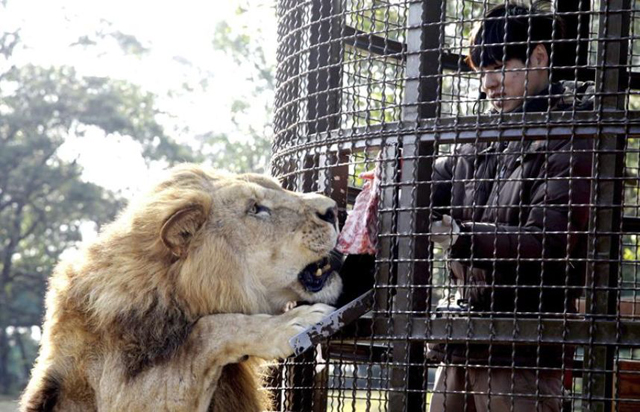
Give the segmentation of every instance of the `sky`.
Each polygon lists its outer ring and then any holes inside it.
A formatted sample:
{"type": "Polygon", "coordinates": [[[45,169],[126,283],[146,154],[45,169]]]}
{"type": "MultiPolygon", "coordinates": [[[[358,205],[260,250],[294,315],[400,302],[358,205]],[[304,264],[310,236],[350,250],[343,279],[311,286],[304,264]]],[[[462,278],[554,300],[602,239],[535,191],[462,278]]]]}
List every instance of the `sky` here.
{"type": "MultiPolygon", "coordinates": [[[[266,33],[265,48],[269,57],[275,61],[275,18],[268,1],[253,1],[251,9],[243,21],[236,15],[237,1],[207,1],[185,0],[178,2],[163,2],[147,0],[121,0],[99,1],[75,0],[7,0],[6,10],[0,12],[0,25],[6,32],[19,27],[23,46],[14,53],[14,64],[32,63],[45,66],[73,65],[81,75],[102,76],[129,80],[158,95],[159,108],[168,114],[159,120],[179,142],[189,143],[194,135],[210,131],[234,135],[234,127],[229,118],[230,105],[235,96],[249,93],[252,86],[246,79],[246,73],[238,69],[223,52],[214,49],[212,43],[215,26],[222,21],[227,21],[232,28],[244,24],[260,24],[266,33]],[[98,31],[107,32],[117,31],[136,37],[149,52],[140,57],[124,55],[115,40],[101,41],[97,47],[70,46],[83,36],[92,36],[98,31]],[[204,91],[198,84],[201,78],[207,78],[208,85],[204,91]],[[184,84],[192,91],[185,91],[184,84]]],[[[89,131],[87,138],[70,137],[61,151],[63,157],[76,159],[84,168],[84,178],[127,196],[138,192],[149,180],[156,170],[148,170],[140,154],[140,145],[126,138],[106,138],[96,129],[89,131]]]]}

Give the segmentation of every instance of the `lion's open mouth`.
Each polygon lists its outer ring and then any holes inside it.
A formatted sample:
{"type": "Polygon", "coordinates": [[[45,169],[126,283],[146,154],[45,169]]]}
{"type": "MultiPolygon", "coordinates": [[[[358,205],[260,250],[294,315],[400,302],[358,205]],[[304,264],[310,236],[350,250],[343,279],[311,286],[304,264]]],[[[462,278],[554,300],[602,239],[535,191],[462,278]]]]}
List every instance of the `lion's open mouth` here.
{"type": "Polygon", "coordinates": [[[316,262],[314,262],[308,265],[299,273],[298,278],[300,282],[308,292],[315,293],[321,290],[332,273],[333,269],[331,265],[328,256],[316,262]]]}

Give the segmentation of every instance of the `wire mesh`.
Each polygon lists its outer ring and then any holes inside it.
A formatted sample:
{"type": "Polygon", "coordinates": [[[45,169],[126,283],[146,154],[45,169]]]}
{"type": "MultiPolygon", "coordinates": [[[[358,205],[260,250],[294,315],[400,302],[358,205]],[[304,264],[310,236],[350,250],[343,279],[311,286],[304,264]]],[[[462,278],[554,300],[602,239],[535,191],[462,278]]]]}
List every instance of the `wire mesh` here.
{"type": "Polygon", "coordinates": [[[640,410],[640,2],[633,0],[564,0],[511,3],[503,0],[278,0],[279,39],[272,170],[289,190],[323,192],[337,201],[343,226],[363,186],[362,172],[374,170],[380,182],[378,189],[376,255],[349,254],[341,272],[345,286],[343,303],[372,287],[374,293],[373,309],[313,351],[288,360],[276,368],[269,388],[275,393],[277,411],[515,411],[640,410]],[[454,226],[443,226],[449,215],[460,230],[453,245],[454,226]],[[487,17],[498,6],[508,11],[487,17]],[[476,61],[466,58],[476,50],[476,61]]]}

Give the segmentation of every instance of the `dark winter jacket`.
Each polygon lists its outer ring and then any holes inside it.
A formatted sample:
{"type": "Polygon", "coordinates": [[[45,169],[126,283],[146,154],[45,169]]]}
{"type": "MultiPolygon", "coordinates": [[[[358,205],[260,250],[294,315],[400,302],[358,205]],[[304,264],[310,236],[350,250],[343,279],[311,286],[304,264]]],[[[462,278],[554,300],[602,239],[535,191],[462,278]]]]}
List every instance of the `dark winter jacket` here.
{"type": "MultiPolygon", "coordinates": [[[[491,312],[496,317],[538,317],[575,311],[576,288],[565,288],[582,284],[585,268],[583,260],[587,248],[585,232],[587,228],[592,158],[592,140],[578,137],[470,144],[459,145],[453,156],[439,157],[434,164],[433,204],[444,214],[450,214],[460,225],[461,235],[449,252],[452,283],[457,284],[455,299],[482,315],[491,312]]],[[[551,100],[552,110],[573,110],[574,87],[584,98],[575,102],[576,110],[591,110],[592,84],[568,82],[551,86],[551,95],[562,95],[551,100]]],[[[430,356],[442,360],[446,355],[457,360],[487,361],[489,354],[487,345],[472,345],[469,352],[466,346],[451,344],[446,352],[443,345],[432,346],[430,356]]],[[[532,346],[519,346],[514,354],[511,346],[493,345],[491,352],[492,363],[499,364],[526,364],[536,361],[536,348],[532,346]]],[[[524,109],[528,112],[546,112],[549,99],[546,90],[539,98],[529,101],[524,109]]],[[[543,347],[539,356],[549,363],[557,363],[562,354],[560,347],[543,347]]]]}

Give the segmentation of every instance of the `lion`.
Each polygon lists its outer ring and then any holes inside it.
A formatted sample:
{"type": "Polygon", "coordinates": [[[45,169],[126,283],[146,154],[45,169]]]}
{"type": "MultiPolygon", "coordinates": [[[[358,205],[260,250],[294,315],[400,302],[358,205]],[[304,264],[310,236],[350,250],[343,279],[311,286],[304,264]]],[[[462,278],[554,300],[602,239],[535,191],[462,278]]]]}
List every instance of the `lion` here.
{"type": "Polygon", "coordinates": [[[336,204],[331,198],[315,194],[302,194],[284,190],[271,178],[255,174],[232,175],[187,163],[175,168],[147,194],[131,204],[92,243],[83,247],[76,257],[61,260],[50,279],[46,300],[46,313],[39,355],[20,403],[21,411],[255,411],[269,408],[269,398],[260,390],[259,360],[284,358],[292,355],[289,339],[328,315],[343,286],[339,276],[326,261],[337,240],[336,204]],[[282,312],[290,301],[305,301],[311,303],[282,312]]]}

